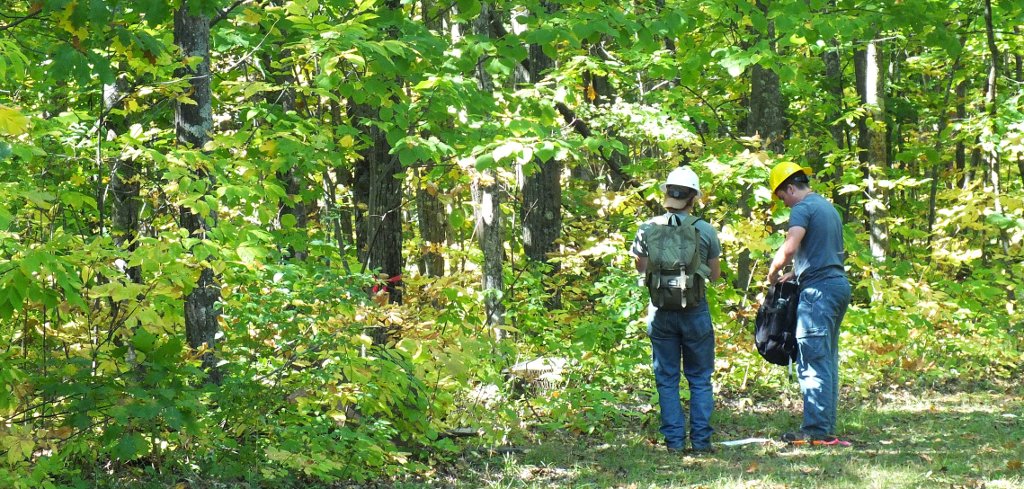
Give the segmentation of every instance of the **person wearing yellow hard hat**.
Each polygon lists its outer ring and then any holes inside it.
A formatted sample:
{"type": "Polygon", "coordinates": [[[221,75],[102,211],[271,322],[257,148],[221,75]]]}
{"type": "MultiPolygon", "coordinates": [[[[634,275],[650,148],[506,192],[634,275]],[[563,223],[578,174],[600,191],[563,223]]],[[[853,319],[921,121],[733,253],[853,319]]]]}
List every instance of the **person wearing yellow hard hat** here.
{"type": "Polygon", "coordinates": [[[786,238],[769,266],[768,280],[772,285],[779,281],[796,280],[800,289],[796,335],[798,346],[797,371],[803,402],[803,420],[799,431],[785,433],[782,440],[793,443],[835,444],[841,441],[835,436],[839,387],[839,328],[850,302],[851,288],[844,269],[845,252],[841,217],[831,202],[813,191],[810,186],[811,169],[790,161],[775,164],[769,175],[769,186],[774,196],[790,208],[786,238]],[[783,275],[783,269],[792,264],[793,270],[783,275]]]}
{"type": "Polygon", "coordinates": [[[667,213],[648,220],[640,225],[630,250],[650,296],[647,323],[647,331],[652,347],[652,368],[658,393],[661,421],[660,432],[664,435],[666,449],[671,452],[683,452],[689,440],[690,450],[700,453],[713,452],[711,419],[714,405],[713,390],[711,379],[715,363],[715,337],[704,283],[716,281],[721,275],[720,261],[721,247],[717,232],[710,223],[693,215],[694,206],[701,194],[698,175],[690,167],[680,167],[671,171],[660,186],[667,213]],[[689,394],[688,410],[684,410],[680,395],[680,385],[683,375],[688,383],[689,394]]]}

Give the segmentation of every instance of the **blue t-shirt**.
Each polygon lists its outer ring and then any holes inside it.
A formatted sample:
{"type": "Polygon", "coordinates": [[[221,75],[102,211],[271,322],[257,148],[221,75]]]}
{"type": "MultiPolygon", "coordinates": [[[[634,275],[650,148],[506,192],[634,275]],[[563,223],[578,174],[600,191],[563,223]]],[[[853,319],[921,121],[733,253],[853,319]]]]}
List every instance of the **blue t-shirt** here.
{"type": "Polygon", "coordinates": [[[830,278],[845,277],[844,262],[845,255],[843,237],[842,221],[837,211],[831,203],[816,193],[811,193],[791,208],[788,228],[801,227],[805,229],[805,234],[793,260],[794,268],[798,282],[803,285],[830,278]]]}

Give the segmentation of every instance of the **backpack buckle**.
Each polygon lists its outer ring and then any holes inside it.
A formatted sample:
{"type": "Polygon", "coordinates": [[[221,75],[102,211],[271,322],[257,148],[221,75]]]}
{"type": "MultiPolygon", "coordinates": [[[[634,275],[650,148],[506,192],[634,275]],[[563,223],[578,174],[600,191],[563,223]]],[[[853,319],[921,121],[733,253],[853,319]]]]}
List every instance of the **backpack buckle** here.
{"type": "Polygon", "coordinates": [[[666,288],[677,288],[682,290],[686,289],[687,274],[683,271],[679,271],[679,274],[667,275],[662,275],[662,286],[666,288]]]}

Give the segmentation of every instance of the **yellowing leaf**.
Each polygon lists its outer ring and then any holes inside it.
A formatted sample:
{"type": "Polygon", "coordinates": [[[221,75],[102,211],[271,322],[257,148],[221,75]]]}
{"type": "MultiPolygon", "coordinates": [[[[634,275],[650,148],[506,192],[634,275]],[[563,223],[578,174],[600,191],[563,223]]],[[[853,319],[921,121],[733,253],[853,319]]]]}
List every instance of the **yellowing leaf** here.
{"type": "Polygon", "coordinates": [[[4,133],[15,136],[26,133],[29,125],[29,119],[23,115],[17,110],[12,108],[0,105],[0,133],[4,133]]]}
{"type": "Polygon", "coordinates": [[[76,27],[71,20],[78,2],[76,1],[72,1],[67,4],[63,10],[57,17],[57,25],[77,38],[87,38],[89,33],[85,25],[76,27]]]}
{"type": "Polygon", "coordinates": [[[251,8],[247,8],[242,12],[241,16],[243,21],[249,23],[254,24],[258,24],[262,17],[259,12],[255,9],[251,8]]]}
{"type": "Polygon", "coordinates": [[[272,140],[264,141],[260,146],[260,151],[270,156],[275,156],[277,152],[277,145],[276,141],[272,140]]]}
{"type": "Polygon", "coordinates": [[[350,135],[345,135],[340,139],[339,143],[342,147],[346,148],[350,148],[353,147],[354,143],[354,138],[350,135]]]}

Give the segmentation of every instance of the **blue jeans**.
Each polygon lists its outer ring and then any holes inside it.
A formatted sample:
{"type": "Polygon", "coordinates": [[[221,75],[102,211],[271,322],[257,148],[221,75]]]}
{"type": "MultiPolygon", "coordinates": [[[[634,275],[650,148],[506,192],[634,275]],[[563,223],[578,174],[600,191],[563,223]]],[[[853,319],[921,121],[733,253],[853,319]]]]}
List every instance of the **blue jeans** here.
{"type": "Polygon", "coordinates": [[[835,429],[839,389],[839,328],[850,301],[851,289],[848,280],[844,277],[819,280],[809,284],[801,284],[798,311],[797,338],[799,354],[797,360],[798,379],[803,400],[803,420],[801,431],[810,435],[832,435],[835,429]]]}
{"type": "Polygon", "coordinates": [[[680,398],[680,360],[682,357],[682,369],[689,385],[690,437],[691,444],[694,449],[708,448],[713,430],[709,424],[713,409],[713,393],[711,377],[714,368],[715,340],[708,306],[705,302],[687,310],[679,311],[655,311],[648,324],[648,334],[651,340],[653,355],[653,368],[659,399],[661,418],[661,431],[669,449],[683,449],[686,443],[686,419],[680,398]]]}

